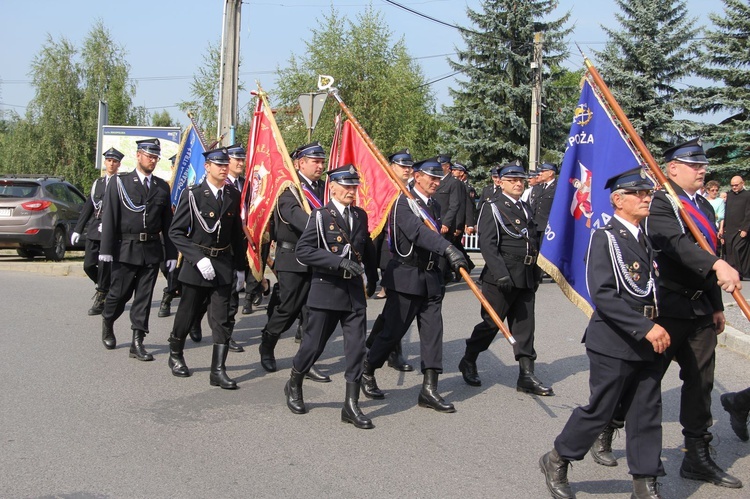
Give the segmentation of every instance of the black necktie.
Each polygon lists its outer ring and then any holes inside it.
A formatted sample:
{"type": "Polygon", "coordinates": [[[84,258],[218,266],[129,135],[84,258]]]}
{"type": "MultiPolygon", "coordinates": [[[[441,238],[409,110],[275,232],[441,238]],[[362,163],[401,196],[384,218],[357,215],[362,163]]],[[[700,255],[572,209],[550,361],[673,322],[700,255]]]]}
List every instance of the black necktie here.
{"type": "Polygon", "coordinates": [[[638,239],[639,243],[646,253],[648,253],[647,246],[646,242],[645,241],[646,236],[643,232],[639,232],[638,239]]]}
{"type": "Polygon", "coordinates": [[[239,192],[240,190],[239,181],[240,180],[236,179],[234,181],[234,186],[239,192]]]}
{"type": "Polygon", "coordinates": [[[143,184],[147,192],[149,191],[149,178],[145,176],[143,184]]]}
{"type": "Polygon", "coordinates": [[[217,200],[219,207],[222,207],[223,203],[223,189],[219,189],[217,192],[217,200]]]}
{"type": "Polygon", "coordinates": [[[347,232],[351,233],[351,228],[349,216],[350,214],[349,208],[348,206],[344,208],[343,214],[344,222],[344,226],[347,232]]]}

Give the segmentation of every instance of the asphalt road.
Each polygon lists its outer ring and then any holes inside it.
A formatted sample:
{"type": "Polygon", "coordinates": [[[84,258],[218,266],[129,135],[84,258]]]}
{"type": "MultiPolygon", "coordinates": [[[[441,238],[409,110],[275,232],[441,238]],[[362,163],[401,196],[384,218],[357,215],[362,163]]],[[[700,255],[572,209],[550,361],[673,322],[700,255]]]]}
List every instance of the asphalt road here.
{"type": "MultiPolygon", "coordinates": [[[[86,316],[93,292],[92,283],[79,275],[61,276],[0,270],[0,312],[2,320],[0,415],[0,497],[104,498],[109,497],[385,497],[540,498],[549,497],[537,463],[564,425],[572,409],[588,400],[588,364],[580,339],[587,320],[551,283],[541,285],[537,303],[537,375],[554,386],[556,397],[543,398],[515,392],[517,369],[510,346],[500,338],[478,359],[482,388],[465,386],[457,369],[466,337],[479,317],[479,305],[465,284],[450,284],[445,301],[445,373],[440,380],[440,392],[457,406],[456,414],[439,414],[416,405],[422,375],[385,369],[378,371],[379,386],[388,393],[384,401],[363,400],[361,406],[377,427],[367,432],[339,422],[344,393],[342,336],[336,333],[318,365],[333,376],[331,384],[304,383],[308,415],[294,415],[285,407],[283,390],[297,345],[290,330],[277,345],[278,373],[268,374],[261,369],[257,349],[264,313],[238,317],[236,339],[247,348],[244,354],[231,353],[226,364],[241,388],[231,392],[209,386],[210,343],[188,344],[185,357],[194,375],[186,379],[172,377],[167,366],[167,341],[173,318],[156,318],[162,280],[158,283],[146,346],[157,358],[148,364],[128,358],[129,326],[126,315],[115,324],[119,348],[107,352],[100,343],[100,318],[86,316]]],[[[749,359],[727,348],[718,348],[714,402],[716,462],[746,482],[746,489],[730,490],[679,478],[682,439],[678,422],[679,382],[677,369],[672,368],[664,379],[664,463],[668,475],[660,479],[664,498],[750,498],[750,445],[734,437],[718,395],[747,387],[749,359]]],[[[629,497],[631,489],[622,435],[613,443],[621,465],[612,469],[599,466],[589,458],[574,464],[569,476],[578,497],[629,497]]],[[[418,334],[415,326],[407,337],[406,354],[418,366],[418,334]]],[[[369,301],[368,317],[371,325],[384,301],[369,301]]]]}

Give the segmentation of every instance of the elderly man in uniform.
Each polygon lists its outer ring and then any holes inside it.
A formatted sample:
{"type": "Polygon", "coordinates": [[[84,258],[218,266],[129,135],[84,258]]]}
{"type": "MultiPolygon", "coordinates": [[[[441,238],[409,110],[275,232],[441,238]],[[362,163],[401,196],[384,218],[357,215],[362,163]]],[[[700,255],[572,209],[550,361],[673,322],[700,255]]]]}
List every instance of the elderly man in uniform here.
{"type": "Polygon", "coordinates": [[[161,150],[158,138],[137,141],[137,165],[135,170],[128,174],[115,176],[106,191],[102,219],[102,233],[99,259],[103,262],[113,262],[110,288],[102,314],[102,340],[106,349],[115,349],[114,323],[123,313],[127,303],[134,294],[130,315],[133,336],[129,356],[144,361],[153,361],[153,356],[144,349],[143,341],[147,333],[154,286],[159,272],[159,263],[166,257],[168,271],[172,271],[176,266],[177,252],[167,233],[172,220],[170,189],[165,181],[153,175],[161,150]]]}
{"type": "Polygon", "coordinates": [[[298,242],[296,251],[299,261],[313,268],[312,282],[307,301],[309,316],[300,347],[294,359],[290,378],[285,387],[288,408],[298,415],[306,412],[302,389],[303,377],[321,355],[329,339],[338,325],[342,327],[344,341],[346,392],[345,402],[341,412],[341,420],[362,429],[374,428],[371,420],[364,415],[358,405],[359,393],[365,353],[366,319],[366,296],[373,296],[377,280],[377,264],[374,246],[368,232],[368,219],[365,210],[350,205],[355,201],[359,177],[353,165],[348,164],[328,172],[331,199],[326,206],[313,211],[306,227],[298,242]],[[361,276],[366,273],[366,285],[361,276]]]}
{"type": "Polygon", "coordinates": [[[587,284],[595,309],[584,335],[584,341],[590,362],[589,379],[590,392],[589,405],[575,409],[554,444],[554,448],[539,460],[551,495],[556,498],[574,498],[567,479],[569,461],[582,460],[600,433],[609,423],[618,407],[627,415],[627,455],[634,491],[631,497],[636,499],[659,498],[656,478],[665,474],[661,460],[662,438],[661,413],[661,381],[664,358],[662,354],[670,344],[670,338],[665,329],[654,322],[656,316],[655,287],[653,272],[653,252],[640,225],[648,214],[653,188],[640,167],[609,179],[604,187],[610,189],[610,200],[615,214],[608,225],[593,232],[587,256],[587,284]]]}
{"type": "Polygon", "coordinates": [[[726,259],[740,274],[744,278],[750,278],[750,239],[748,235],[750,231],[750,191],[745,190],[744,181],[741,176],[733,176],[730,181],[731,191],[727,193],[723,231],[719,236],[724,238],[726,250],[726,259]]]}
{"type": "Polygon", "coordinates": [[[76,225],[71,235],[71,244],[75,246],[86,228],[86,235],[85,254],[83,267],[86,274],[96,285],[96,291],[93,304],[87,315],[101,315],[106,297],[110,287],[111,271],[111,262],[99,262],[101,238],[101,218],[105,191],[112,177],[116,175],[121,163],[124,154],[113,147],[104,153],[105,176],[101,177],[94,182],[80,214],[76,225]]]}
{"type": "Polygon", "coordinates": [[[468,264],[459,250],[425,224],[427,218],[435,228],[441,227],[440,206],[431,198],[445,174],[437,158],[431,158],[414,164],[414,185],[411,190],[415,200],[410,200],[402,193],[396,201],[389,216],[390,245],[393,255],[381,283],[387,288],[387,297],[383,312],[385,320],[382,333],[376,337],[365,361],[362,382],[363,393],[369,398],[382,399],[385,395],[378,387],[374,374],[375,370],[380,368],[417,318],[421,353],[421,370],[424,376],[422,388],[418,397],[418,405],[449,413],[456,412],[453,404],[445,401],[437,391],[438,377],[442,370],[442,340],[443,336],[442,303],[445,287],[437,260],[443,256],[457,272],[459,268],[467,268],[468,264]],[[419,216],[412,210],[419,210],[419,216]]]}
{"type": "MultiPolygon", "coordinates": [[[[480,249],[486,263],[480,277],[484,296],[503,320],[507,317],[509,327],[517,341],[513,347],[516,360],[519,364],[519,376],[517,382],[517,390],[538,395],[550,396],[554,394],[551,387],[547,387],[536,377],[534,363],[537,356],[534,347],[535,319],[534,315],[535,295],[539,280],[539,269],[535,264],[539,246],[538,233],[531,215],[530,207],[520,199],[527,176],[522,166],[510,163],[499,170],[503,194],[494,201],[485,203],[478,222],[480,249]]],[[[471,386],[481,386],[476,363],[479,354],[488,349],[498,331],[498,326],[483,308],[481,314],[483,320],[475,326],[470,338],[466,340],[466,351],[459,364],[464,381],[471,386]]]]}
{"type": "Polygon", "coordinates": [[[169,231],[170,238],[184,257],[179,277],[182,287],[182,294],[176,314],[172,332],[169,339],[170,355],[168,364],[174,376],[190,377],[183,353],[186,338],[192,325],[199,317],[201,305],[208,302],[208,320],[212,330],[213,348],[210,375],[210,384],[225,389],[237,389],[237,383],[227,376],[225,365],[233,325],[230,306],[231,295],[244,280],[245,256],[244,236],[240,214],[240,193],[226,182],[229,160],[227,147],[204,152],[206,177],[201,184],[193,186],[183,192],[169,231]]]}
{"type": "MultiPolygon", "coordinates": [[[[668,180],[677,195],[677,200],[663,190],[655,192],[645,226],[647,234],[657,252],[655,260],[659,271],[657,282],[658,323],[669,333],[671,344],[665,353],[665,372],[673,359],[679,366],[681,382],[680,421],[685,439],[685,452],[679,474],[684,478],[703,481],[730,488],[742,488],[741,481],[723,471],[714,461],[710,452],[710,443],[713,437],[709,430],[713,422],[711,411],[711,393],[713,388],[717,335],[724,331],[725,321],[721,291],[731,292],[741,288],[739,274],[727,262],[700,248],[680,217],[678,208],[681,204],[693,219],[710,246],[716,247],[715,216],[710,203],[697,192],[703,186],[708,162],[699,139],[695,139],[668,149],[664,153],[668,180]]],[[[622,413],[614,415],[614,421],[623,421],[622,413]]]]}
{"type": "MultiPolygon", "coordinates": [[[[389,164],[395,175],[406,186],[413,173],[413,167],[414,161],[408,149],[403,149],[394,153],[388,157],[389,164]]],[[[389,246],[388,232],[386,227],[374,241],[377,250],[379,254],[378,262],[383,276],[392,257],[389,246]]],[[[403,351],[402,342],[399,342],[389,356],[387,362],[388,366],[396,370],[404,372],[409,372],[414,370],[413,366],[407,362],[403,355],[403,351]]],[[[367,348],[371,347],[376,336],[382,332],[384,321],[384,317],[381,313],[376,319],[374,323],[370,334],[367,340],[367,348]]],[[[386,290],[382,286],[380,293],[374,297],[377,299],[386,298],[386,290]]]]}
{"type": "MultiPolygon", "coordinates": [[[[311,272],[308,266],[299,262],[295,252],[297,241],[307,225],[309,215],[305,210],[296,187],[292,186],[284,191],[279,197],[274,214],[274,222],[277,242],[275,264],[279,287],[279,303],[274,309],[262,331],[262,338],[259,348],[262,368],[269,372],[277,371],[274,349],[282,333],[291,327],[304,307],[310,288],[311,272]]],[[[320,179],[324,170],[325,151],[317,141],[299,148],[296,154],[297,172],[302,188],[303,194],[312,208],[319,208],[323,206],[324,182],[320,179]]],[[[327,382],[331,379],[318,371],[313,367],[305,375],[314,381],[327,382]]]]}

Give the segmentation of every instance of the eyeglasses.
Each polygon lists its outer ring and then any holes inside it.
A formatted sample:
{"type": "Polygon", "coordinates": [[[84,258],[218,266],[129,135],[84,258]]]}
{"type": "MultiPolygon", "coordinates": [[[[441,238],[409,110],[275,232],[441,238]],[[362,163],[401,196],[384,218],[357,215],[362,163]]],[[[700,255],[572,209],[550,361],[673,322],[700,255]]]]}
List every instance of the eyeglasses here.
{"type": "Polygon", "coordinates": [[[626,191],[623,193],[636,196],[640,199],[642,199],[646,197],[650,197],[652,196],[654,191],[652,190],[640,190],[636,191],[626,191]]]}
{"type": "Polygon", "coordinates": [[[521,178],[510,178],[506,177],[501,179],[506,182],[517,183],[523,183],[525,179],[521,178]]]}
{"type": "Polygon", "coordinates": [[[730,184],[731,187],[739,187],[743,184],[740,183],[736,183],[738,184],[730,184]]]}

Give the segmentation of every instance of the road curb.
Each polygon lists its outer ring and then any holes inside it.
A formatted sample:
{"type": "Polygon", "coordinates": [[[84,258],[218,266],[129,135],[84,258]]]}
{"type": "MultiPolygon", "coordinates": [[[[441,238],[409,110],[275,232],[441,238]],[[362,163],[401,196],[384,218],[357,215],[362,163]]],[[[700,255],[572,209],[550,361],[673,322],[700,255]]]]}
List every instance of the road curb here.
{"type": "Polygon", "coordinates": [[[718,344],[742,355],[750,357],[750,335],[744,333],[730,326],[726,326],[724,333],[718,336],[718,344]]]}
{"type": "Polygon", "coordinates": [[[4,263],[0,263],[0,271],[30,272],[47,275],[62,276],[86,277],[82,262],[8,262],[4,263]]]}

